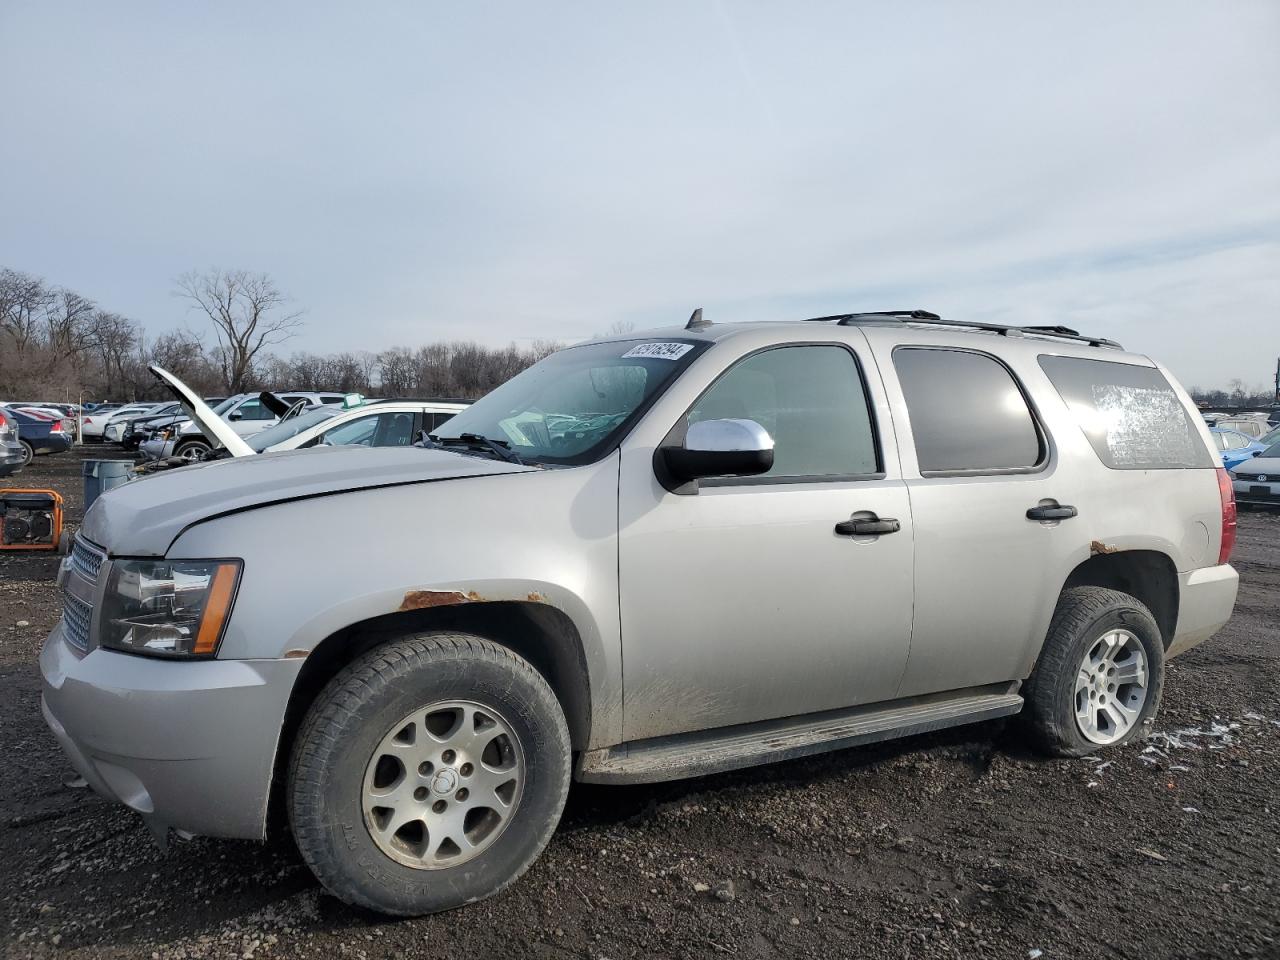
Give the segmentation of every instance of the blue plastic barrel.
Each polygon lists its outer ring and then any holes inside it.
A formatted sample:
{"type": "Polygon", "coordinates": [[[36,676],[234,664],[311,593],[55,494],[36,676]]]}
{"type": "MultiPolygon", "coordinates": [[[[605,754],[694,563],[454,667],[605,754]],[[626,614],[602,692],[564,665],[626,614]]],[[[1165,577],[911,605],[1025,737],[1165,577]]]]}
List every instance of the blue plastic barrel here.
{"type": "Polygon", "coordinates": [[[84,460],[82,469],[84,486],[84,510],[88,510],[99,496],[107,491],[128,481],[132,462],[123,460],[84,460]]]}

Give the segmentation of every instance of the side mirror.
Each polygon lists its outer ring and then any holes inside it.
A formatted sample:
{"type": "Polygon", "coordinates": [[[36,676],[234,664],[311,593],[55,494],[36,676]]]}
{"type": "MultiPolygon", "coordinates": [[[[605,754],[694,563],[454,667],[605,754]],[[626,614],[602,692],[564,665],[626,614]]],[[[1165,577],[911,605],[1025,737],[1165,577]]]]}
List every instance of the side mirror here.
{"type": "Polygon", "coordinates": [[[698,422],[689,426],[682,446],[662,448],[663,463],[671,477],[682,483],[706,477],[760,475],[772,468],[774,460],[774,441],[762,425],[750,419],[716,419],[698,422]]]}
{"type": "Polygon", "coordinates": [[[243,414],[239,411],[234,411],[228,415],[228,420],[233,421],[238,421],[243,419],[243,414]]]}
{"type": "Polygon", "coordinates": [[[1264,451],[1260,450],[1254,450],[1251,455],[1253,457],[1257,457],[1261,456],[1264,451]]]}

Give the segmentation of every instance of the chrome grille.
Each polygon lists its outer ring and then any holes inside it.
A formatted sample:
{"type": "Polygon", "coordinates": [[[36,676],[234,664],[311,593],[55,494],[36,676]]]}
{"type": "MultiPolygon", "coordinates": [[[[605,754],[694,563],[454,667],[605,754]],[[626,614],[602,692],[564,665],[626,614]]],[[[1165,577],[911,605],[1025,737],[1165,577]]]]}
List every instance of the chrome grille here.
{"type": "Polygon", "coordinates": [[[63,598],[64,602],[63,614],[64,632],[67,641],[77,648],[83,651],[88,649],[93,607],[64,592],[63,598]]]}
{"type": "Polygon", "coordinates": [[[74,541],[71,557],[72,566],[86,579],[91,582],[96,582],[101,567],[105,559],[105,554],[92,546],[77,536],[74,541]]]}

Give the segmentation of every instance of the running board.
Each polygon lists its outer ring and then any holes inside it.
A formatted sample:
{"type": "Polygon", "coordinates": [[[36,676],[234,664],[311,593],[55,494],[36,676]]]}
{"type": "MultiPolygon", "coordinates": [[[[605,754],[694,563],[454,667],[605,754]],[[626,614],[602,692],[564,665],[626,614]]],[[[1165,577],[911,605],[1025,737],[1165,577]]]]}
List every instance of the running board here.
{"type": "Polygon", "coordinates": [[[784,760],[1012,715],[1022,710],[1023,698],[1015,692],[1020,683],[997,685],[879,705],[867,706],[650,739],[584,752],[578,761],[577,780],[599,783],[648,783],[698,776],[784,760]]]}

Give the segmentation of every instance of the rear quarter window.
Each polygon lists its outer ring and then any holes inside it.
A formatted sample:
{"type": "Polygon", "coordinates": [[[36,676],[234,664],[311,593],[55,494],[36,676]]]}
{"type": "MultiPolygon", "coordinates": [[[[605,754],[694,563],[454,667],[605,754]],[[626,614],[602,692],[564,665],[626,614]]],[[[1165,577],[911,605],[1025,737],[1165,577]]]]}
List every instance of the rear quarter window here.
{"type": "Polygon", "coordinates": [[[1101,461],[1111,469],[1164,469],[1212,467],[1216,465],[1180,399],[1162,373],[1156,368],[1109,361],[1042,355],[1038,362],[1070,410],[1101,461]]]}

